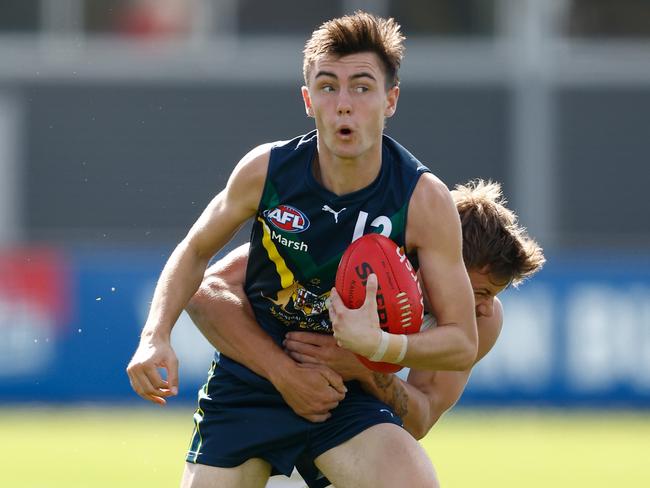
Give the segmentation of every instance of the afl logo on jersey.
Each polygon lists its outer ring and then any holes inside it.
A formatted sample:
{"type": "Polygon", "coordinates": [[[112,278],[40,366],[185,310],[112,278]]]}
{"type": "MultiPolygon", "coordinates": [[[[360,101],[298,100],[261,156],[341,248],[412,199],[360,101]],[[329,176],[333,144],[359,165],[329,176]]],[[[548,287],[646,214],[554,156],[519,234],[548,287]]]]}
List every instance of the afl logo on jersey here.
{"type": "Polygon", "coordinates": [[[275,227],[286,232],[297,233],[305,231],[309,227],[310,222],[306,215],[301,211],[288,205],[280,205],[272,209],[265,210],[263,213],[264,217],[275,227]]]}

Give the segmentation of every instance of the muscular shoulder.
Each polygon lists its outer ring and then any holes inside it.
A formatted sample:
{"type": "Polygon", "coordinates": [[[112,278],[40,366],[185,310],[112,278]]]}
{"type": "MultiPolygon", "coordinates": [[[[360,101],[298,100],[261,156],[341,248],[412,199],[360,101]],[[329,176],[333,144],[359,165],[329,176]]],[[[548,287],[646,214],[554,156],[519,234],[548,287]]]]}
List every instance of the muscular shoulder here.
{"type": "Polygon", "coordinates": [[[250,212],[254,212],[257,208],[264,186],[269,164],[270,152],[273,144],[263,144],[255,148],[245,155],[236,165],[229,179],[226,189],[229,200],[243,200],[244,205],[250,212]]]}
{"type": "Polygon", "coordinates": [[[268,143],[256,147],[247,153],[238,163],[233,171],[233,176],[241,177],[251,179],[259,179],[264,180],[267,172],[272,144],[268,143]]]}
{"type": "Polygon", "coordinates": [[[479,340],[478,351],[476,362],[483,358],[494,346],[501,332],[503,323],[503,307],[499,299],[495,297],[494,299],[493,312],[490,317],[479,317],[477,320],[477,324],[479,340]]]}
{"type": "Polygon", "coordinates": [[[422,174],[418,181],[411,200],[411,205],[426,204],[427,206],[434,205],[446,205],[450,202],[453,202],[450,191],[444,183],[437,177],[431,173],[426,172],[422,174]]]}
{"type": "Polygon", "coordinates": [[[441,237],[452,235],[454,239],[458,238],[460,230],[460,222],[457,211],[450,192],[446,185],[438,178],[432,174],[426,173],[420,177],[410,200],[407,227],[407,248],[412,249],[420,247],[434,235],[441,237]]]}

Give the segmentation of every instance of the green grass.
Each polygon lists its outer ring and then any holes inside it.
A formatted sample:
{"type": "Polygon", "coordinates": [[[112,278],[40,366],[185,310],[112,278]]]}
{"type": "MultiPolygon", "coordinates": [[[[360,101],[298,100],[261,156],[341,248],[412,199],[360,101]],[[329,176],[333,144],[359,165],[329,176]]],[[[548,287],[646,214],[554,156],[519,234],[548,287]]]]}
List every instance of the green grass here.
{"type": "Polygon", "coordinates": [[[629,488],[650,487],[650,414],[615,412],[592,412],[550,413],[510,411],[476,413],[454,412],[442,419],[423,441],[435,465],[443,487],[448,488],[471,487],[491,488],[520,487],[533,488],[586,487],[595,488],[616,486],[629,488]]]}
{"type": "MultiPolygon", "coordinates": [[[[446,415],[423,442],[433,460],[444,488],[491,487],[588,487],[593,488],[619,486],[629,488],[650,487],[650,413],[605,412],[467,411],[459,411],[446,415]]],[[[178,487],[184,456],[192,426],[190,406],[179,409],[153,408],[0,409],[0,456],[3,468],[0,474],[0,486],[9,488],[178,487]]]]}

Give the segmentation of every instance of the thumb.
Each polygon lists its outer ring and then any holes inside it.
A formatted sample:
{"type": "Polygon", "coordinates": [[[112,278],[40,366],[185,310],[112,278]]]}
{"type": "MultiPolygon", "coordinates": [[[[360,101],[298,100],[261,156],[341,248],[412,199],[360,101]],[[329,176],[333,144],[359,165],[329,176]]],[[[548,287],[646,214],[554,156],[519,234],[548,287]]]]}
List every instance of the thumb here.
{"type": "Polygon", "coordinates": [[[373,303],[376,310],[376,298],[378,287],[377,277],[374,273],[368,276],[366,287],[366,295],[363,307],[373,306],[373,303]]]}

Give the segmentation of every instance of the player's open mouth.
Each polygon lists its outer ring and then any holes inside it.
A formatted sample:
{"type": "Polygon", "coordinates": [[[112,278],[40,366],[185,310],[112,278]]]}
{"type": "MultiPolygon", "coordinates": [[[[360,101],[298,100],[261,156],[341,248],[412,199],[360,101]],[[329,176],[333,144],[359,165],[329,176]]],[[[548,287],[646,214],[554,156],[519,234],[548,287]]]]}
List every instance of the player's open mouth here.
{"type": "Polygon", "coordinates": [[[351,136],[353,131],[349,128],[348,127],[344,127],[339,129],[338,128],[337,134],[344,137],[348,137],[351,136]]]}

